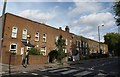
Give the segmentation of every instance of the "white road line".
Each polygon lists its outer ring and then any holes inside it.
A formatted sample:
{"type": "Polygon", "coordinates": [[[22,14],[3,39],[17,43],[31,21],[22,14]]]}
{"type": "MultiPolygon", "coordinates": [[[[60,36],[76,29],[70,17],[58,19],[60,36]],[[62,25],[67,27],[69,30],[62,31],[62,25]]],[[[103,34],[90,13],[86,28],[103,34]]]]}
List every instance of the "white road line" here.
{"type": "Polygon", "coordinates": [[[96,74],[99,75],[104,75],[106,74],[100,73],[96,74]]]}
{"type": "Polygon", "coordinates": [[[54,70],[59,68],[46,68],[41,70],[39,70],[43,72],[49,70],[54,70]]]}
{"type": "Polygon", "coordinates": [[[39,75],[36,73],[30,73],[33,75],[39,75]]]}
{"type": "Polygon", "coordinates": [[[62,74],[67,74],[78,71],[79,70],[75,70],[73,69],[74,70],[70,70],[62,72],[60,73],[62,74]]]}
{"type": "Polygon", "coordinates": [[[78,73],[73,76],[82,76],[92,73],[88,71],[84,71],[79,73],[78,73]]]}
{"type": "Polygon", "coordinates": [[[24,73],[29,73],[27,72],[23,71],[25,72],[21,72],[24,73]]]}
{"type": "Polygon", "coordinates": [[[99,70],[97,71],[104,72],[104,70],[103,70],[99,70]]]}
{"type": "Polygon", "coordinates": [[[55,73],[56,72],[68,70],[69,69],[64,68],[62,69],[58,69],[50,71],[48,72],[55,73]]]}
{"type": "Polygon", "coordinates": [[[88,68],[88,70],[95,70],[92,68],[88,68]]]}
{"type": "Polygon", "coordinates": [[[99,73],[95,76],[93,77],[105,77],[106,75],[107,74],[99,73]]]}
{"type": "Polygon", "coordinates": [[[41,77],[50,77],[48,76],[44,76],[44,75],[41,77]]]}
{"type": "Polygon", "coordinates": [[[81,69],[85,69],[83,67],[79,67],[81,69]]]}

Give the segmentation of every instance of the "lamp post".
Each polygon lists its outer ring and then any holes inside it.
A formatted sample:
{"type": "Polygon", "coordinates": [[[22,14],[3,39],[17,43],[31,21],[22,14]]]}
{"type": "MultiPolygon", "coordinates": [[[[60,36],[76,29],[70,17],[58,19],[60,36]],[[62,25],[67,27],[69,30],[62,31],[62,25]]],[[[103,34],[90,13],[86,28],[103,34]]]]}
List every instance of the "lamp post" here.
{"type": "MultiPolygon", "coordinates": [[[[98,26],[98,42],[99,40],[98,45],[98,52],[102,53],[101,52],[100,45],[100,26],[98,26]]],[[[104,26],[103,24],[102,26],[104,26]]]]}

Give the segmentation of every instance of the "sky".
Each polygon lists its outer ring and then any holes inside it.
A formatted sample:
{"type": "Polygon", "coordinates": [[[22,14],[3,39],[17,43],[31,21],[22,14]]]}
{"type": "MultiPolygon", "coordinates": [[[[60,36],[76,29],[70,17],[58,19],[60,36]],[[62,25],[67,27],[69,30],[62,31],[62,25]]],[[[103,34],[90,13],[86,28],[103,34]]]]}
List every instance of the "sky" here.
{"type": "MultiPolygon", "coordinates": [[[[6,12],[14,14],[28,19],[36,21],[41,23],[45,23],[53,27],[57,28],[62,27],[63,31],[65,28],[65,26],[69,26],[70,30],[70,32],[75,34],[78,35],[98,41],[98,27],[99,25],[100,33],[100,41],[103,42],[104,42],[104,38],[103,37],[106,33],[113,32],[117,32],[117,26],[116,26],[114,17],[115,17],[113,9],[114,1],[109,0],[97,1],[93,0],[89,1],[85,0],[70,0],[72,1],[66,0],[43,0],[45,1],[35,0],[27,1],[23,0],[19,1],[21,0],[11,1],[9,0],[6,6],[6,12]],[[105,26],[102,26],[103,25],[105,26]]],[[[0,0],[0,17],[2,14],[3,4],[3,0],[0,0]]]]}

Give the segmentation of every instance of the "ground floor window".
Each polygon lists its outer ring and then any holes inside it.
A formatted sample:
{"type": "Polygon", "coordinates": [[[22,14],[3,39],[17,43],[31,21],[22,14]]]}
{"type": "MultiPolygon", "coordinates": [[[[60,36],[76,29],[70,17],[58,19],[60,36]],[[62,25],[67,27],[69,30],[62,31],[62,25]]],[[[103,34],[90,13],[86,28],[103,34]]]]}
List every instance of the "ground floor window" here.
{"type": "Polygon", "coordinates": [[[17,53],[17,44],[15,43],[11,43],[10,46],[10,51],[13,53],[17,53]]]}
{"type": "Polygon", "coordinates": [[[41,51],[40,54],[45,55],[46,55],[46,47],[41,47],[41,51]]]}

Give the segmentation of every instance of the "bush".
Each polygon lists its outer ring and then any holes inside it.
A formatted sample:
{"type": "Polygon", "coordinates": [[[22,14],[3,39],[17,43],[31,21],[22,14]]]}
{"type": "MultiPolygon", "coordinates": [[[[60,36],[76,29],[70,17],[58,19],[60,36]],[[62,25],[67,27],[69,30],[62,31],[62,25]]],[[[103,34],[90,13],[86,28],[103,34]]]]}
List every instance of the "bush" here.
{"type": "Polygon", "coordinates": [[[40,53],[38,49],[36,48],[31,48],[29,51],[29,55],[40,55],[40,53]]]}

